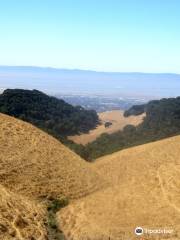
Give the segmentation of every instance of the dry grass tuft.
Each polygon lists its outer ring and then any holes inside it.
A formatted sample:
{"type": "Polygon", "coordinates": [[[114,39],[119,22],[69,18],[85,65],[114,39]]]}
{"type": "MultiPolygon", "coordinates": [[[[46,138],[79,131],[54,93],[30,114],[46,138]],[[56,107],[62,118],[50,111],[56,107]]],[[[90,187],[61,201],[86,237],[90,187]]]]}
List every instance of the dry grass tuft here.
{"type": "Polygon", "coordinates": [[[47,240],[47,233],[44,224],[44,218],[45,214],[41,207],[38,204],[28,200],[6,190],[4,187],[0,186],[0,239],[5,240],[47,240]]]}

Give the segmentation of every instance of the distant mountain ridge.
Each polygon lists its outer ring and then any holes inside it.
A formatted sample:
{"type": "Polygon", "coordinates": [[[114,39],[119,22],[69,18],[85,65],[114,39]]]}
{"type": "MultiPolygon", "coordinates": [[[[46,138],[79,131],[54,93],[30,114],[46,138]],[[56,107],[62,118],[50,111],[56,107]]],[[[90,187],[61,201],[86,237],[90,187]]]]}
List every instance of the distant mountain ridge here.
{"type": "Polygon", "coordinates": [[[180,88],[180,74],[166,73],[144,73],[132,72],[128,73],[124,72],[100,72],[96,71],[72,69],[73,70],[44,67],[16,66],[0,66],[0,89],[13,88],[38,89],[47,93],[67,93],[106,94],[114,94],[124,96],[143,96],[151,99],[159,97],[173,97],[178,96],[178,92],[180,88]]]}
{"type": "Polygon", "coordinates": [[[176,73],[164,72],[157,73],[143,72],[136,72],[132,71],[128,72],[114,71],[102,71],[83,69],[73,69],[63,68],[49,67],[31,66],[16,66],[4,65],[0,65],[0,70],[6,70],[27,71],[32,70],[40,72],[48,71],[57,72],[71,72],[75,73],[76,72],[83,73],[100,74],[106,74],[123,75],[145,75],[159,75],[164,76],[162,75],[170,76],[174,75],[175,76],[180,76],[180,74],[176,73]]]}

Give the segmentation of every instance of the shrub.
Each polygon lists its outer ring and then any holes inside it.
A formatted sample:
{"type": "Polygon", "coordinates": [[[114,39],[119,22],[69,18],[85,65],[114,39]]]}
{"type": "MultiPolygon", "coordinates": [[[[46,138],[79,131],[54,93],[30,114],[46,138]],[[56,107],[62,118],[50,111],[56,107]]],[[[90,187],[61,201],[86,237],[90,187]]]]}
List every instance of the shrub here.
{"type": "Polygon", "coordinates": [[[47,208],[47,210],[52,212],[55,213],[61,209],[62,208],[68,205],[69,203],[68,199],[66,197],[62,197],[59,199],[55,199],[51,201],[47,208]]]}

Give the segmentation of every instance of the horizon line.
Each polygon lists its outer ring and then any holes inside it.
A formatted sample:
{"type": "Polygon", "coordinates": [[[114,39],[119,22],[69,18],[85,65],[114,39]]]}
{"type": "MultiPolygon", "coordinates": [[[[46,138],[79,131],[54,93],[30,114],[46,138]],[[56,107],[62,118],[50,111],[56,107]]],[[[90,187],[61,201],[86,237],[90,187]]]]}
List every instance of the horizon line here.
{"type": "Polygon", "coordinates": [[[152,72],[136,71],[111,71],[95,70],[89,69],[73,68],[56,67],[46,66],[29,65],[0,65],[0,67],[4,67],[21,68],[35,68],[44,69],[57,70],[74,71],[90,72],[99,73],[112,73],[119,74],[117,73],[128,74],[155,74],[162,75],[160,74],[173,75],[180,75],[180,73],[172,72],[152,72]]]}

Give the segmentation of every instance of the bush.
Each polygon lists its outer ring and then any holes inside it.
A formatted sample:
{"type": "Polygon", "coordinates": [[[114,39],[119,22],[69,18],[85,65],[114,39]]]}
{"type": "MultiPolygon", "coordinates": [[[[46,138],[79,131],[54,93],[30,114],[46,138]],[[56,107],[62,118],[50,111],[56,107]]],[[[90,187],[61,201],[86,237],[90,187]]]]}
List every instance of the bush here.
{"type": "Polygon", "coordinates": [[[69,203],[68,199],[65,197],[63,197],[59,199],[55,199],[51,201],[47,208],[48,211],[53,211],[51,212],[55,213],[61,209],[62,208],[68,205],[69,203]]]}

